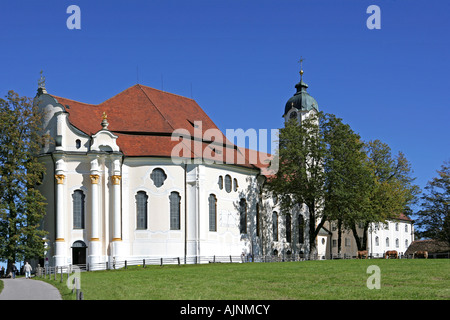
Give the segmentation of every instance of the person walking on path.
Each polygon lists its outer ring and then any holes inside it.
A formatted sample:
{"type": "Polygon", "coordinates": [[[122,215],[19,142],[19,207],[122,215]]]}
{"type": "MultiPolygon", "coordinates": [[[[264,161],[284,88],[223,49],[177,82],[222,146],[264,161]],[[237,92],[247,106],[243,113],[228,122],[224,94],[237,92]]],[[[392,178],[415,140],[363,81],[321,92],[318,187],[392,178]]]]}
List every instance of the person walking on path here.
{"type": "Polygon", "coordinates": [[[27,261],[24,266],[24,268],[26,279],[31,279],[31,274],[32,268],[31,266],[27,261]]]}
{"type": "Polygon", "coordinates": [[[12,264],[11,270],[12,274],[12,278],[15,279],[16,271],[17,273],[17,269],[15,265],[16,264],[12,264]]]}

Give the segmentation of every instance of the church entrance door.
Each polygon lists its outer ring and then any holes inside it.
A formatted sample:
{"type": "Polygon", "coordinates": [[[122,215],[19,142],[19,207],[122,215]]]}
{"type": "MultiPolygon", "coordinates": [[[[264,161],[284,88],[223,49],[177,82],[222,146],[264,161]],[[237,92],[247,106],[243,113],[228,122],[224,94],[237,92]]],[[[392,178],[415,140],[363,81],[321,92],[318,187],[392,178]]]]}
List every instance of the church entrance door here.
{"type": "Polygon", "coordinates": [[[72,246],[72,264],[75,265],[85,265],[86,263],[86,254],[87,248],[86,244],[82,241],[76,241],[72,246]]]}

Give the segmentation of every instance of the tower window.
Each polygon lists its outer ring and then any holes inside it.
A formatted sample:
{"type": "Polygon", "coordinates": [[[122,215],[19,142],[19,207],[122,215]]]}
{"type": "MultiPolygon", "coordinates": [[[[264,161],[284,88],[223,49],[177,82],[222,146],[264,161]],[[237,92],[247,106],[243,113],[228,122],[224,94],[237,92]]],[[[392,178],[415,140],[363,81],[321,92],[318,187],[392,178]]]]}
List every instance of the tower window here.
{"type": "Polygon", "coordinates": [[[81,146],[81,141],[82,140],[78,139],[74,142],[76,142],[76,147],[78,150],[81,146]]]}

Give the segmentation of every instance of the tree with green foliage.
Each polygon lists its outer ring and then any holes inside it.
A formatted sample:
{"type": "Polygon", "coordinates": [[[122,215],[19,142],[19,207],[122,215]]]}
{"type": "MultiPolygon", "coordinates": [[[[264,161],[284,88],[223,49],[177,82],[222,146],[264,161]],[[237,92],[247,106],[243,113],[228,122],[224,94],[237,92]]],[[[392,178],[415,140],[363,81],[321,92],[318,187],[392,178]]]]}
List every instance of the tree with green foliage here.
{"type": "Polygon", "coordinates": [[[310,256],[314,256],[316,252],[316,247],[315,239],[326,221],[336,221],[338,226],[338,246],[340,247],[341,232],[345,229],[350,230],[360,218],[360,213],[365,211],[368,204],[368,191],[372,181],[372,176],[365,160],[364,144],[348,124],[344,124],[341,119],[333,115],[320,112],[303,120],[301,125],[294,119],[289,120],[280,131],[279,146],[279,170],[276,176],[269,180],[268,187],[280,200],[282,211],[289,212],[295,205],[306,204],[308,211],[310,256]]]}
{"type": "Polygon", "coordinates": [[[325,178],[325,173],[323,169],[323,163],[325,158],[326,146],[323,137],[323,132],[325,123],[325,119],[322,113],[310,115],[299,124],[296,119],[291,119],[287,121],[284,128],[280,129],[279,136],[278,154],[279,162],[279,169],[275,176],[271,177],[266,184],[267,188],[278,198],[282,213],[290,212],[294,206],[306,204],[308,211],[309,235],[309,253],[311,257],[315,256],[317,252],[316,243],[315,239],[326,220],[323,210],[323,205],[325,178]]]}
{"type": "Polygon", "coordinates": [[[41,117],[31,99],[26,97],[21,97],[13,91],[9,91],[4,99],[0,99],[0,259],[8,262],[8,268],[17,261],[43,256],[45,244],[43,238],[47,233],[40,228],[40,224],[45,214],[46,200],[36,187],[41,182],[45,169],[44,165],[38,161],[38,155],[41,144],[41,137],[39,132],[41,117]]]}
{"type": "Polygon", "coordinates": [[[336,223],[338,236],[337,243],[338,253],[341,253],[342,231],[347,230],[352,230],[361,218],[361,213],[365,212],[368,205],[368,193],[373,180],[369,169],[365,162],[366,156],[364,152],[364,142],[361,141],[360,136],[353,131],[348,124],[344,124],[340,118],[336,118],[334,115],[328,114],[324,133],[324,139],[327,146],[327,150],[324,163],[325,179],[324,210],[328,220],[336,223]]]}
{"type": "Polygon", "coordinates": [[[444,241],[450,245],[450,161],[445,161],[440,170],[437,171],[438,176],[429,181],[426,186],[421,198],[421,207],[422,209],[417,212],[418,219],[416,221],[419,230],[418,232],[421,237],[430,238],[436,240],[444,241]]]}
{"type": "Polygon", "coordinates": [[[402,213],[409,214],[411,211],[411,206],[416,203],[417,196],[420,192],[420,188],[412,182],[416,179],[412,177],[412,170],[411,165],[402,152],[399,152],[397,156],[393,157],[389,146],[379,140],[366,142],[365,149],[367,157],[366,163],[371,172],[373,178],[368,190],[367,206],[360,212],[357,221],[363,225],[364,232],[362,242],[356,232],[356,225],[352,229],[359,250],[365,250],[367,242],[367,231],[371,223],[382,223],[389,219],[396,218],[402,213]]]}
{"type": "Polygon", "coordinates": [[[279,169],[276,175],[268,180],[267,187],[280,201],[281,211],[290,212],[294,206],[305,204],[308,208],[310,256],[314,256],[316,252],[315,239],[326,221],[337,222],[339,249],[340,247],[340,235],[343,230],[352,230],[359,251],[367,248],[367,231],[372,223],[384,222],[390,218],[396,218],[401,213],[409,213],[419,191],[418,187],[413,184],[411,165],[401,152],[394,158],[388,145],[378,140],[363,143],[360,138],[349,126],[333,115],[321,113],[308,115],[300,124],[294,119],[290,119],[280,131],[279,138],[279,169]],[[363,225],[363,235],[361,240],[356,229],[358,225],[363,225]]]}

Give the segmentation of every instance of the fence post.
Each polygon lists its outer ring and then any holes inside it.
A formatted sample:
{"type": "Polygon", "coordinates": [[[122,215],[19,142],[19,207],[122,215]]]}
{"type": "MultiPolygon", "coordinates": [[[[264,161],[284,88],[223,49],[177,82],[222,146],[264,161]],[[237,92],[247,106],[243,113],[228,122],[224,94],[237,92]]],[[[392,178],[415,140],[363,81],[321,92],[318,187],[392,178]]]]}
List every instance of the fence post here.
{"type": "Polygon", "coordinates": [[[145,268],[145,259],[143,259],[143,268],[145,268]]]}
{"type": "Polygon", "coordinates": [[[78,279],[76,278],[75,277],[76,289],[76,300],[79,300],[80,291],[78,283],[78,279]]]}
{"type": "Polygon", "coordinates": [[[61,275],[60,276],[60,282],[63,283],[63,269],[64,268],[60,267],[60,271],[61,275]]]}
{"type": "Polygon", "coordinates": [[[71,293],[73,294],[76,287],[76,284],[77,278],[75,277],[72,282],[73,286],[72,287],[72,292],[71,293]]]}
{"type": "Polygon", "coordinates": [[[230,254],[230,263],[232,263],[232,256],[230,254]]]}
{"type": "Polygon", "coordinates": [[[127,260],[125,260],[125,269],[127,269],[127,260]]]}
{"type": "Polygon", "coordinates": [[[161,263],[160,261],[160,266],[163,266],[163,258],[160,259],[161,263]]]}
{"type": "Polygon", "coordinates": [[[180,257],[177,257],[178,261],[178,265],[180,266],[180,257]]]}

